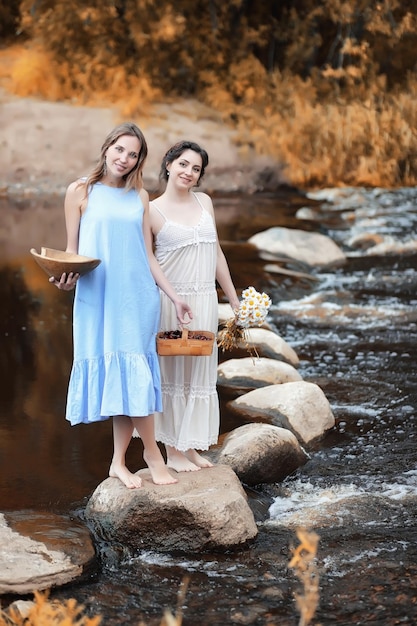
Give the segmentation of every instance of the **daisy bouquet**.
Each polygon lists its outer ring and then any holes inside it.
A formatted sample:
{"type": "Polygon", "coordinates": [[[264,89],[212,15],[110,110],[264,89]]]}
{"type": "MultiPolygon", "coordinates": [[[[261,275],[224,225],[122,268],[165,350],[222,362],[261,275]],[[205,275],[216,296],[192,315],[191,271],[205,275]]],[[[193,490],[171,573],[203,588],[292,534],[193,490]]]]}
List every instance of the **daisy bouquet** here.
{"type": "Polygon", "coordinates": [[[239,347],[244,342],[249,352],[251,352],[248,345],[247,329],[251,327],[260,326],[265,320],[271,305],[271,299],[266,293],[257,291],[251,286],[243,290],[239,309],[235,312],[235,316],[227,321],[224,328],[219,334],[219,346],[224,351],[239,347]]]}

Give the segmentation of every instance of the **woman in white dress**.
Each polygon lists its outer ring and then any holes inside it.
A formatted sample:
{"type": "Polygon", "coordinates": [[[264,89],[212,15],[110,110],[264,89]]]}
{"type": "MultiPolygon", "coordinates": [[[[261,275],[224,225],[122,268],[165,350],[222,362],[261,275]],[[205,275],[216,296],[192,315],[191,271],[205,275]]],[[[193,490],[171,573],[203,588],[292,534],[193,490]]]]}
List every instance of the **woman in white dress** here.
{"type": "MultiPolygon", "coordinates": [[[[165,275],[181,299],[189,304],[194,315],[188,328],[192,330],[208,330],[217,334],[218,324],[218,303],[216,285],[216,279],[235,311],[239,306],[239,300],[232,280],[227,262],[218,240],[213,205],[210,197],[205,193],[193,191],[201,180],[208,162],[208,154],[197,143],[182,140],[168,150],[162,161],[160,178],[167,182],[165,192],[150,203],[150,220],[155,246],[155,255],[165,275]]],[[[216,386],[218,358],[216,343],[211,356],[160,356],[163,413],[155,413],[155,438],[166,446],[167,465],[177,471],[195,471],[213,464],[198,452],[206,450],[218,441],[219,425],[219,404],[216,386]]],[[[176,311],[168,297],[161,290],[161,331],[178,329],[176,311]]]]}

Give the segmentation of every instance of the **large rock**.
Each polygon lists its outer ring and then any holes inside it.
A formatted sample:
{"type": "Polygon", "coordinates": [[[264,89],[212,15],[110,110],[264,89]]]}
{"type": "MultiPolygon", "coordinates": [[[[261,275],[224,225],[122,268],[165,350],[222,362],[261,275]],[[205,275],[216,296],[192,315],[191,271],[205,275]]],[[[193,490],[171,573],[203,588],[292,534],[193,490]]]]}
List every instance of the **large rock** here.
{"type": "Polygon", "coordinates": [[[31,511],[0,513],[0,594],[26,594],[66,584],[90,574],[95,561],[95,552],[89,531],[85,526],[73,521],[68,517],[31,511]]]}
{"type": "Polygon", "coordinates": [[[169,485],[156,485],[152,482],[149,471],[145,469],[138,472],[144,481],[140,489],[127,489],[117,478],[108,478],[99,485],[89,500],[85,512],[86,519],[96,534],[101,538],[122,544],[132,550],[153,549],[162,552],[192,552],[208,549],[214,550],[228,548],[246,543],[257,535],[257,527],[245,493],[238,478],[231,468],[225,465],[221,465],[195,472],[176,474],[179,483],[169,485]]]}
{"type": "Polygon", "coordinates": [[[246,358],[230,359],[218,365],[218,377],[217,381],[219,386],[235,389],[243,389],[250,390],[270,385],[294,381],[302,380],[302,377],[296,369],[288,363],[267,358],[254,359],[250,357],[244,357],[246,358]]]}
{"type": "Polygon", "coordinates": [[[277,385],[272,385],[251,391],[230,402],[228,406],[246,421],[272,423],[273,425],[289,429],[304,446],[322,438],[327,431],[335,426],[335,420],[330,405],[324,393],[318,385],[304,381],[296,381],[277,385]]]}
{"type": "Polygon", "coordinates": [[[273,483],[282,481],[285,477],[291,474],[298,468],[306,463],[309,458],[308,454],[303,450],[294,434],[286,429],[267,424],[252,423],[237,428],[227,435],[217,457],[217,461],[228,465],[232,468],[242,482],[250,486],[266,483],[273,483]]]}
{"type": "Polygon", "coordinates": [[[218,303],[218,320],[220,325],[224,324],[230,319],[234,317],[233,309],[229,303],[218,303]]]}
{"type": "Polygon", "coordinates": [[[320,233],[282,227],[272,227],[249,238],[249,243],[255,245],[258,249],[267,253],[270,260],[270,254],[282,257],[288,257],[303,262],[310,266],[317,266],[322,267],[343,265],[346,261],[346,256],[336,243],[330,238],[320,233]]]}
{"type": "MultiPolygon", "coordinates": [[[[223,352],[232,358],[247,356],[249,351],[255,356],[270,358],[280,360],[286,362],[295,367],[299,366],[299,360],[298,356],[292,347],[282,338],[276,332],[260,327],[246,329],[246,341],[241,341],[238,348],[223,352]]],[[[221,330],[218,337],[221,338],[221,330]]],[[[223,350],[220,347],[220,352],[223,350]]]]}

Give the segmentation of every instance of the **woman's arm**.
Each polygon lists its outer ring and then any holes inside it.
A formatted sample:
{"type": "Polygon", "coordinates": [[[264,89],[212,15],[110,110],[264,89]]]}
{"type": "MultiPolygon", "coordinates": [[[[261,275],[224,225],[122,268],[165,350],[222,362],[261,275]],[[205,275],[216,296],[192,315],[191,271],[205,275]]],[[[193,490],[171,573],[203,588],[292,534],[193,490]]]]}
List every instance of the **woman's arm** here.
{"type": "Polygon", "coordinates": [[[150,225],[149,208],[149,195],[143,188],[140,192],[144,208],[143,223],[143,233],[151,272],[157,285],[172,301],[176,309],[178,321],[182,324],[187,324],[193,318],[191,307],[185,302],[180,299],[163,272],[153,252],[153,242],[152,233],[150,225]]]}
{"type": "Polygon", "coordinates": [[[69,252],[78,253],[79,231],[81,217],[85,203],[85,185],[79,181],[75,181],[69,185],[66,194],[64,204],[65,219],[67,236],[67,244],[66,251],[69,252]]]}
{"type": "MultiPolygon", "coordinates": [[[[229,267],[225,256],[219,242],[218,235],[217,238],[217,250],[216,273],[216,279],[224,293],[228,299],[231,306],[234,311],[238,309],[240,304],[231,276],[229,267]]],[[[213,204],[211,198],[206,193],[199,192],[199,198],[208,212],[211,214],[216,228],[216,235],[217,233],[216,221],[213,204]]]]}
{"type": "MultiPolygon", "coordinates": [[[[69,185],[66,192],[64,203],[64,207],[67,238],[66,252],[78,253],[78,247],[79,229],[85,194],[85,186],[77,180],[69,185]]],[[[60,289],[68,291],[74,289],[80,274],[74,274],[71,272],[62,274],[58,281],[54,276],[49,279],[50,282],[60,289]]]]}
{"type": "Polygon", "coordinates": [[[228,299],[233,311],[239,310],[240,303],[231,276],[228,263],[218,241],[217,248],[216,279],[228,299]]]}

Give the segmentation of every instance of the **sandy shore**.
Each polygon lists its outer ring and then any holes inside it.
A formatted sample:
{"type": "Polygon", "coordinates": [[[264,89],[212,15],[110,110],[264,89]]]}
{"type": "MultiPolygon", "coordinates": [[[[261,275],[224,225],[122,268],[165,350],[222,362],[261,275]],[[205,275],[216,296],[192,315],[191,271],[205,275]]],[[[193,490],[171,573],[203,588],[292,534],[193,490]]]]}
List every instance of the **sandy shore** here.
{"type": "MultiPolygon", "coordinates": [[[[126,121],[118,109],[105,107],[101,108],[43,101],[33,98],[18,98],[0,90],[0,124],[2,131],[0,161],[0,188],[2,195],[21,193],[28,195],[40,193],[61,193],[72,180],[87,173],[95,162],[104,137],[111,128],[122,121],[126,121]]],[[[198,142],[208,151],[210,159],[203,186],[209,191],[255,191],[261,186],[267,170],[267,178],[274,179],[280,167],[269,160],[249,154],[245,158],[238,149],[236,133],[223,124],[218,114],[195,101],[187,100],[170,105],[154,105],[150,113],[134,121],[142,128],[148,143],[149,153],[144,172],[145,185],[149,191],[157,190],[160,162],[167,149],[178,140],[189,139],[198,142]]]]}

